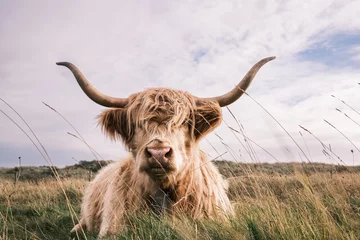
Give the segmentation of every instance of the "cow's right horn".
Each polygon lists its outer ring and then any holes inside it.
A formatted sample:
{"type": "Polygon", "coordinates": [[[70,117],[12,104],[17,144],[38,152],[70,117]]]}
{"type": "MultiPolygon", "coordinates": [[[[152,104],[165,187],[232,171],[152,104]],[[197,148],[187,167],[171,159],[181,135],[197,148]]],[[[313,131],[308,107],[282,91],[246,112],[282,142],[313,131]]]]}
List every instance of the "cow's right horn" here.
{"type": "Polygon", "coordinates": [[[254,65],[248,72],[236,87],[227,93],[223,95],[215,97],[209,98],[199,98],[200,102],[202,100],[209,100],[218,102],[221,107],[224,107],[234,102],[241,97],[241,96],[246,90],[249,86],[254,78],[256,74],[263,65],[272,60],[276,58],[274,57],[269,57],[264,59],[263,59],[254,65]]]}
{"type": "Polygon", "coordinates": [[[118,98],[112,97],[105,95],[100,92],[88,82],[88,81],[85,77],[76,66],[69,62],[58,62],[55,64],[67,67],[72,72],[81,88],[89,98],[100,105],[107,107],[111,107],[122,108],[126,106],[128,102],[128,98],[118,98]]]}

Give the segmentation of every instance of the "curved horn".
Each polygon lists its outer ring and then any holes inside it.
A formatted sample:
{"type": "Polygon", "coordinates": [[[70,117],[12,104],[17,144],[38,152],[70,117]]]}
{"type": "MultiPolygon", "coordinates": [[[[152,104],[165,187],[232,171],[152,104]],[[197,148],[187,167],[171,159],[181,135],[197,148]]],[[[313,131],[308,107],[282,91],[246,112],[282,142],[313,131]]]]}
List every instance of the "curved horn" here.
{"type": "Polygon", "coordinates": [[[128,103],[128,99],[126,98],[116,98],[105,95],[100,92],[88,82],[88,81],[85,77],[76,66],[69,62],[58,62],[55,64],[67,67],[72,72],[81,88],[89,98],[100,105],[107,107],[112,107],[123,108],[128,103]]]}
{"type": "Polygon", "coordinates": [[[208,100],[217,101],[221,107],[224,107],[234,102],[238,99],[239,99],[249,86],[254,78],[256,74],[263,65],[272,60],[276,58],[274,57],[270,57],[263,59],[254,65],[248,72],[236,87],[229,92],[223,95],[211,98],[199,98],[199,100],[208,100]]]}

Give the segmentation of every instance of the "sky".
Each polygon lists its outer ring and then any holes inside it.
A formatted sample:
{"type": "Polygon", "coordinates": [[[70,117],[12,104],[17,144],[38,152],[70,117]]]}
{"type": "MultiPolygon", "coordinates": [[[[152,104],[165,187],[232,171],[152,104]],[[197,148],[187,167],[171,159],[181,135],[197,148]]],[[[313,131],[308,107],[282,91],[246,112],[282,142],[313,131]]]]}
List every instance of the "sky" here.
{"type": "MultiPolygon", "coordinates": [[[[79,133],[99,155],[99,159],[120,159],[128,154],[120,142],[112,142],[103,135],[96,121],[96,116],[105,108],[94,103],[83,93],[68,69],[55,65],[59,61],[68,61],[75,64],[95,87],[108,96],[125,97],[148,88],[163,87],[184,90],[200,97],[208,97],[220,95],[232,89],[255,63],[264,57],[277,56],[275,60],[268,63],[261,69],[247,92],[250,96],[244,96],[223,111],[224,120],[221,126],[203,140],[201,146],[211,159],[222,159],[240,162],[319,162],[350,165],[360,165],[360,20],[358,16],[360,1],[335,0],[293,1],[235,1],[215,0],[183,1],[141,1],[131,0],[102,2],[98,1],[24,1],[2,0],[0,10],[0,98],[10,104],[26,121],[45,148],[53,164],[60,166],[71,165],[81,160],[92,160],[96,157],[80,139],[79,133]],[[77,129],[78,133],[58,114],[45,106],[43,102],[55,109],[77,129]],[[240,130],[246,135],[246,142],[240,130]],[[77,138],[67,133],[76,134],[77,138]]],[[[0,167],[13,167],[18,165],[18,157],[22,158],[22,165],[49,165],[31,142],[36,140],[17,114],[0,100],[0,167]]]]}

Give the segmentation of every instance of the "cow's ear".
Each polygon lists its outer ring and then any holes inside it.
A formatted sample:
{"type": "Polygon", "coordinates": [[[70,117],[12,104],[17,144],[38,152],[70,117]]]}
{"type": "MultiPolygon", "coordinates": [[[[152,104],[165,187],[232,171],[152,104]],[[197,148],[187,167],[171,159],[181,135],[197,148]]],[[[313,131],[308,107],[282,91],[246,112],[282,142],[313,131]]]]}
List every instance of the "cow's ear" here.
{"type": "Polygon", "coordinates": [[[110,139],[115,140],[120,140],[120,139],[126,144],[128,144],[133,136],[133,129],[129,124],[127,117],[127,114],[126,109],[110,109],[102,112],[98,117],[98,123],[101,127],[103,131],[110,139]]]}
{"type": "Polygon", "coordinates": [[[220,124],[222,119],[221,110],[220,106],[217,103],[213,102],[207,102],[207,101],[202,103],[198,103],[195,113],[194,135],[196,139],[200,139],[204,136],[210,132],[220,124]]]}

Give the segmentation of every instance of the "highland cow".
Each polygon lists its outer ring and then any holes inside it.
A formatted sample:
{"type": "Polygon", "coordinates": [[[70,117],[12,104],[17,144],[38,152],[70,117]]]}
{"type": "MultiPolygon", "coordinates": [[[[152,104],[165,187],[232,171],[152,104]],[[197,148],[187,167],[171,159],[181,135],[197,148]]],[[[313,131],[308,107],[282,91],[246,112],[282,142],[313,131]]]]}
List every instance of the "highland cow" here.
{"type": "Polygon", "coordinates": [[[186,92],[164,88],[148,89],[125,98],[116,98],[104,95],[94,88],[73,64],[66,62],[56,63],[70,69],[74,75],[80,86],[90,99],[103,106],[111,108],[99,115],[99,124],[106,135],[113,140],[121,140],[131,154],[121,161],[117,161],[103,168],[85,190],[81,211],[81,220],[71,231],[78,231],[84,227],[89,231],[98,231],[100,237],[118,232],[126,225],[127,215],[151,208],[154,212],[167,212],[171,214],[185,213],[194,218],[210,217],[208,218],[226,219],[233,214],[233,209],[226,192],[227,184],[213,163],[209,161],[207,154],[198,149],[200,140],[220,124],[222,119],[221,108],[235,102],[246,90],[260,68],[276,57],[270,57],[262,60],[253,66],[247,74],[233,90],[221,96],[210,98],[199,98],[186,92]]]}

